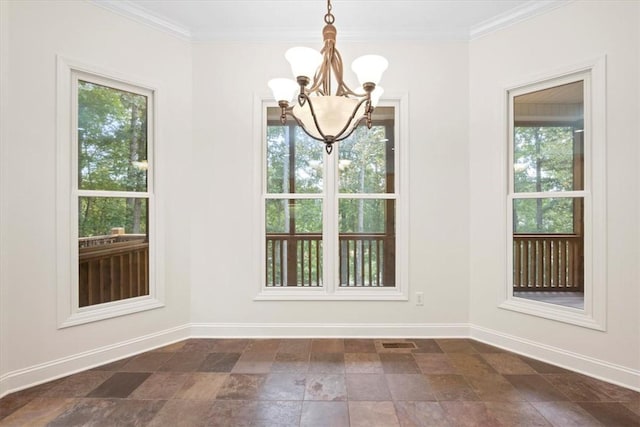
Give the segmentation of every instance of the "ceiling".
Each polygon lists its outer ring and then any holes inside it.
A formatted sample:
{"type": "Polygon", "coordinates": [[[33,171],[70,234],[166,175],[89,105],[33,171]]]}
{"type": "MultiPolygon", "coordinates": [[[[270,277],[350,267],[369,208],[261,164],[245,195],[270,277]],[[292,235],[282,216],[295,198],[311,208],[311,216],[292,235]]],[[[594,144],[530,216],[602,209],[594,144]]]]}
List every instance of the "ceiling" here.
{"type": "MultiPolygon", "coordinates": [[[[267,41],[316,40],[320,38],[326,6],[326,0],[90,0],[96,4],[143,23],[193,41],[267,41]]],[[[359,41],[366,40],[468,40],[563,5],[571,0],[337,0],[333,0],[332,4],[339,40],[359,41]]]]}

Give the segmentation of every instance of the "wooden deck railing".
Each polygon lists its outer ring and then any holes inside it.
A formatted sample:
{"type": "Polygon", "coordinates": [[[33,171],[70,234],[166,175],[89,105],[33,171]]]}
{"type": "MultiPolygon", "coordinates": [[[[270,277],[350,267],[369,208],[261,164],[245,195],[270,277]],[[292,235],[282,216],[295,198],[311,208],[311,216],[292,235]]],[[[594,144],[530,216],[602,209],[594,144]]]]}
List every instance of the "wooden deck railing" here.
{"type": "MultiPolygon", "coordinates": [[[[266,284],[270,287],[294,286],[301,287],[309,287],[322,286],[322,235],[309,233],[296,235],[269,233],[266,239],[266,284]]],[[[395,268],[394,250],[387,250],[385,255],[385,246],[394,247],[394,237],[381,234],[374,234],[344,233],[339,235],[339,268],[340,286],[344,287],[363,286],[394,286],[395,268]]]]}
{"type": "Polygon", "coordinates": [[[149,263],[148,242],[145,235],[117,235],[99,236],[79,239],[79,303],[80,307],[120,300],[149,294],[149,263]]]}
{"type": "Polygon", "coordinates": [[[583,291],[584,287],[583,258],[583,240],[581,236],[569,234],[514,234],[513,253],[513,287],[514,291],[583,291]]]}

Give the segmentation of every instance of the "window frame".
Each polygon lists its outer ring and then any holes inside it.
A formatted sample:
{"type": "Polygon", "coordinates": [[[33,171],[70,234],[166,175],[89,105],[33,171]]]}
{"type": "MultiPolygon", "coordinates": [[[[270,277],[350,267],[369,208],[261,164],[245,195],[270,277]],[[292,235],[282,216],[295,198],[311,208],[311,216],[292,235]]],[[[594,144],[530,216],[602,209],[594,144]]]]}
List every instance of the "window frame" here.
{"type": "Polygon", "coordinates": [[[337,148],[330,156],[323,150],[323,175],[325,184],[322,193],[299,193],[291,197],[290,193],[276,194],[266,192],[266,157],[267,107],[278,107],[276,103],[264,97],[256,98],[256,122],[261,125],[256,127],[254,136],[256,157],[255,161],[256,211],[260,213],[255,224],[257,238],[255,255],[259,261],[255,276],[260,289],[253,299],[257,301],[280,300],[373,300],[405,301],[409,299],[408,280],[408,190],[407,182],[408,172],[408,124],[404,113],[408,101],[406,95],[394,98],[387,98],[379,102],[380,106],[394,107],[394,147],[395,187],[393,193],[339,193],[338,178],[339,142],[337,148]],[[396,199],[396,243],[396,284],[392,287],[339,287],[339,237],[337,208],[340,199],[396,199]],[[264,207],[266,199],[323,199],[323,287],[267,287],[265,274],[266,268],[266,216],[264,207]]]}
{"type": "Polygon", "coordinates": [[[605,57],[599,57],[581,64],[531,79],[527,82],[511,85],[505,89],[505,111],[507,135],[505,144],[506,152],[504,157],[506,165],[505,218],[506,255],[505,266],[505,288],[501,293],[499,307],[504,309],[602,331],[606,330],[606,150],[605,57]],[[584,204],[584,308],[580,309],[513,296],[513,200],[548,198],[573,198],[583,198],[584,204]],[[528,93],[550,88],[583,80],[584,138],[583,189],[569,191],[515,192],[513,167],[514,155],[514,97],[528,93]]]}
{"type": "Polygon", "coordinates": [[[157,231],[156,195],[155,180],[156,173],[155,162],[157,126],[157,107],[158,91],[155,85],[143,83],[139,79],[104,70],[66,58],[57,56],[57,150],[56,154],[57,174],[56,188],[57,192],[57,253],[58,327],[63,328],[158,308],[164,306],[164,286],[157,231]],[[121,197],[147,199],[148,217],[147,231],[149,243],[148,276],[149,294],[110,302],[81,307],[79,303],[78,244],[78,205],[80,197],[121,197]],[[78,186],[78,140],[77,135],[78,81],[84,81],[142,95],[147,97],[147,191],[124,191],[80,190],[78,186]]]}

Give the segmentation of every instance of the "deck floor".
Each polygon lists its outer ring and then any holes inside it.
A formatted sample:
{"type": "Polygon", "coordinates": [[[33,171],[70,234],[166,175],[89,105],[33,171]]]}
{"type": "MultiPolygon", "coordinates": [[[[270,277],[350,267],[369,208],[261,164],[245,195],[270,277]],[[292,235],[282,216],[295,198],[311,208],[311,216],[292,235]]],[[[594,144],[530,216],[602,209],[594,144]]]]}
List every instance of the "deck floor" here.
{"type": "Polygon", "coordinates": [[[584,309],[584,293],[580,292],[514,292],[515,297],[533,300],[553,304],[576,308],[580,309],[584,309]]]}

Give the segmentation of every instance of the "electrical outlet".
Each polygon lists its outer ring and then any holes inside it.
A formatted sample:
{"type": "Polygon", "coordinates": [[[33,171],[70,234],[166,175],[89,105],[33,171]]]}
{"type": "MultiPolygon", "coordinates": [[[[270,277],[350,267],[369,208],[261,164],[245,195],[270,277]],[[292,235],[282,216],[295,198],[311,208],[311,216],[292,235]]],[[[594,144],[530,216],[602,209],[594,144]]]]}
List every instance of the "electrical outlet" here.
{"type": "Polygon", "coordinates": [[[424,296],[423,292],[416,292],[416,305],[419,306],[423,306],[424,304],[424,296]]]}

